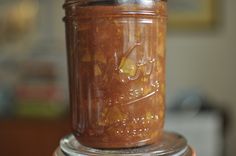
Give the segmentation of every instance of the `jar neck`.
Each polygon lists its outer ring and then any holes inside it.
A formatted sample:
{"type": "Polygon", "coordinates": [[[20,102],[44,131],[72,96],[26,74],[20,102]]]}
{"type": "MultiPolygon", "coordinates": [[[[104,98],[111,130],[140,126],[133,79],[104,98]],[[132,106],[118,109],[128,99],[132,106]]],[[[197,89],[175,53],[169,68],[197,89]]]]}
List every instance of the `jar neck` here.
{"type": "Polygon", "coordinates": [[[117,5],[132,4],[136,4],[145,5],[154,3],[162,1],[167,2],[167,0],[65,0],[65,5],[64,5],[66,8],[66,5],[75,4],[83,6],[98,5],[117,5]]]}
{"type": "Polygon", "coordinates": [[[64,19],[73,19],[76,17],[80,18],[101,17],[107,17],[107,16],[111,17],[116,16],[116,17],[125,16],[131,16],[133,17],[137,15],[141,15],[145,16],[166,18],[167,16],[167,5],[166,0],[66,0],[66,2],[64,5],[66,16],[64,19]]]}

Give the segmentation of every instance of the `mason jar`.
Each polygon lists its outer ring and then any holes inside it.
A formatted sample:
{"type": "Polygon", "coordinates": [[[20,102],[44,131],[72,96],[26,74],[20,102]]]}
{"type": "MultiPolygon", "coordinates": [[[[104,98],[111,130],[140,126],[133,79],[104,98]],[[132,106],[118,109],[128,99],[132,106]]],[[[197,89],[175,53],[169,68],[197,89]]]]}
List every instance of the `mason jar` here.
{"type": "Polygon", "coordinates": [[[112,149],[137,147],[152,144],[159,141],[163,133],[163,129],[165,110],[165,42],[166,34],[167,4],[166,0],[67,0],[64,6],[66,14],[65,18],[68,61],[70,102],[71,106],[73,132],[78,142],[85,146],[94,148],[105,149],[112,149]]]}

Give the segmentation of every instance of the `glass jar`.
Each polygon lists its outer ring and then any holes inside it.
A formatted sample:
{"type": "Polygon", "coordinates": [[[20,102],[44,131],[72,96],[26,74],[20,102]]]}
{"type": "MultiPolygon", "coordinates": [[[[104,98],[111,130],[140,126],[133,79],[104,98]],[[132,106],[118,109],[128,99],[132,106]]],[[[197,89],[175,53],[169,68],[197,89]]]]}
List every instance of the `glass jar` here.
{"type": "Polygon", "coordinates": [[[166,30],[167,8],[166,0],[67,0],[64,6],[66,13],[65,21],[66,25],[66,32],[68,59],[70,99],[72,114],[72,122],[74,134],[79,142],[84,145],[89,147],[107,149],[136,147],[154,143],[158,141],[162,135],[163,130],[165,106],[165,40],[166,30]]]}

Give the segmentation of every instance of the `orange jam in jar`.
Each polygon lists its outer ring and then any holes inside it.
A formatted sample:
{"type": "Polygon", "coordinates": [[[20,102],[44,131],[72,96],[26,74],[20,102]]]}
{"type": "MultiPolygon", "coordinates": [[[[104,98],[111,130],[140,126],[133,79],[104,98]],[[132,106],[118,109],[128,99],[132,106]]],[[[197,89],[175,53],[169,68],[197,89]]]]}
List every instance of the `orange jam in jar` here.
{"type": "Polygon", "coordinates": [[[79,142],[88,147],[109,149],[114,148],[124,148],[137,147],[154,143],[162,136],[165,110],[165,46],[167,11],[167,5],[165,0],[67,0],[64,6],[66,13],[65,21],[66,27],[69,77],[70,99],[72,114],[72,122],[74,134],[79,142]]]}

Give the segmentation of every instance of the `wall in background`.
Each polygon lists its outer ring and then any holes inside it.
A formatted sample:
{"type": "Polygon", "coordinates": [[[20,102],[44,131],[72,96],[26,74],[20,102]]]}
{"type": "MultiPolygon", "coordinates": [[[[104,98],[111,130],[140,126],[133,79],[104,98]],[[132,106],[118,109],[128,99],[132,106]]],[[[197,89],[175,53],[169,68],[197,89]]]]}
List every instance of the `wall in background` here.
{"type": "Polygon", "coordinates": [[[236,11],[235,4],[236,6],[236,1],[232,0],[225,0],[220,3],[221,10],[220,17],[221,20],[218,27],[214,30],[199,32],[187,32],[183,33],[179,32],[170,32],[168,37],[167,50],[167,101],[171,101],[175,96],[179,92],[193,89],[197,89],[201,91],[216,102],[221,107],[227,108],[232,111],[231,114],[233,119],[228,140],[229,153],[233,156],[236,152],[234,146],[236,142],[236,118],[236,95],[235,97],[236,89],[236,69],[235,71],[236,63],[236,22],[235,17],[236,11]]]}

